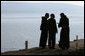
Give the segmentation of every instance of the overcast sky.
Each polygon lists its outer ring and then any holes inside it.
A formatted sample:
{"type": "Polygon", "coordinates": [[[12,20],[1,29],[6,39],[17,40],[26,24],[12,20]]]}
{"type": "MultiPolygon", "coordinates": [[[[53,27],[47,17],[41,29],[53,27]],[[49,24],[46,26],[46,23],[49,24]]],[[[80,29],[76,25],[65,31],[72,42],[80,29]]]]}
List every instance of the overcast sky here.
{"type": "Polygon", "coordinates": [[[80,6],[84,6],[84,1],[0,1],[3,2],[18,2],[31,3],[63,3],[72,4],[80,6]]]}
{"type": "Polygon", "coordinates": [[[64,13],[73,15],[75,13],[76,13],[75,16],[76,14],[79,15],[77,14],[82,15],[84,6],[84,1],[1,1],[1,14],[3,17],[14,16],[14,17],[17,16],[29,16],[27,15],[31,16],[35,15],[36,16],[40,16],[44,14],[46,12],[55,13],[60,14],[61,12],[65,12],[64,13]],[[72,12],[73,14],[71,14],[72,12]]]}

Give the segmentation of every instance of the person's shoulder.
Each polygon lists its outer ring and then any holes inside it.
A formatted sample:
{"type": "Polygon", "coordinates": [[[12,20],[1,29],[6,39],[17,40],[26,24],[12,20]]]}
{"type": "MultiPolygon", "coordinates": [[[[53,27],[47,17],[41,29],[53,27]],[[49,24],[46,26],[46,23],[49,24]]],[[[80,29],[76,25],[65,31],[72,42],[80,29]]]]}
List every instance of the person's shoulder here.
{"type": "Polygon", "coordinates": [[[42,18],[45,18],[43,15],[42,18]]]}
{"type": "Polygon", "coordinates": [[[43,15],[42,20],[45,20],[45,17],[43,15]]]}

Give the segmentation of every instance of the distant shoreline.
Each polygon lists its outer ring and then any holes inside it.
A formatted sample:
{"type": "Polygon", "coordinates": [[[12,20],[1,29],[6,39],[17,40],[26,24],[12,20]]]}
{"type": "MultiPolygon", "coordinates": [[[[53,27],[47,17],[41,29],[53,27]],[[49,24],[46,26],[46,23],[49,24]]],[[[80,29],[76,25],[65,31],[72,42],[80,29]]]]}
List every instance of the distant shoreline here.
{"type": "MultiPolygon", "coordinates": [[[[39,53],[36,53],[36,52],[41,52],[41,56],[43,52],[43,50],[40,48],[38,47],[31,48],[26,50],[25,49],[15,50],[15,51],[7,51],[7,52],[2,52],[1,55],[32,55],[32,54],[38,55],[39,53]],[[37,51],[35,52],[35,51],[37,51]],[[20,54],[20,53],[22,53],[20,54]]],[[[78,40],[78,49],[80,51],[80,50],[84,50],[84,39],[80,39],[78,40]]],[[[69,50],[72,50],[73,51],[73,50],[76,50],[75,45],[76,44],[76,41],[72,41],[70,42],[70,48],[67,50],[67,53],[68,53],[68,51],[71,52],[69,50]]],[[[58,47],[58,45],[56,44],[56,49],[54,49],[62,52],[61,49],[58,47]]],[[[46,51],[46,53],[44,53],[48,55],[48,53],[49,51],[48,50],[50,50],[47,46],[46,49],[44,51],[46,51]]],[[[55,51],[56,53],[57,51],[55,51]]],[[[82,52],[83,52],[83,51],[82,52]]]]}

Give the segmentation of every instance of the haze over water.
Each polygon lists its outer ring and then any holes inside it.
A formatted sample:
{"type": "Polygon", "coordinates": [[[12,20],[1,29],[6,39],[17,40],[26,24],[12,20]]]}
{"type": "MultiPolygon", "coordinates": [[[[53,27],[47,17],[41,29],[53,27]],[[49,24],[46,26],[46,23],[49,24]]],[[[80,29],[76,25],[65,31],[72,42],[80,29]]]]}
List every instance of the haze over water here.
{"type": "MultiPolygon", "coordinates": [[[[27,39],[28,43],[28,47],[30,48],[34,47],[38,47],[40,38],[41,30],[40,32],[41,17],[44,16],[45,13],[47,12],[51,14],[52,13],[54,13],[56,17],[55,16],[56,22],[59,22],[60,17],[60,13],[64,12],[67,16],[68,17],[70,22],[69,21],[70,25],[70,41],[73,41],[75,38],[77,34],[79,37],[79,39],[84,39],[84,7],[76,6],[76,5],[56,3],[22,3],[10,2],[12,3],[6,2],[2,2],[1,5],[1,52],[15,50],[24,49],[24,43],[27,39]]],[[[56,36],[56,42],[57,44],[60,38],[60,30],[58,27],[58,34],[56,36]]]]}

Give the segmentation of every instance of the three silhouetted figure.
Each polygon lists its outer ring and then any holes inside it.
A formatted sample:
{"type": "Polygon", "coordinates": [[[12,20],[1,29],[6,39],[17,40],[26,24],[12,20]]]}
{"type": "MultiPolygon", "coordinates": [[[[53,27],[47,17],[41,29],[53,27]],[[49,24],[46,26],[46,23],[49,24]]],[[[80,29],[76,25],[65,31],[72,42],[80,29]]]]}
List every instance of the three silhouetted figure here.
{"type": "MultiPolygon", "coordinates": [[[[55,15],[53,14],[50,15],[50,19],[49,17],[49,13],[46,13],[44,17],[42,17],[41,26],[40,27],[41,33],[40,40],[39,47],[45,48],[46,47],[47,39],[48,41],[48,47],[51,49],[55,49],[56,39],[56,33],[58,33],[57,26],[55,18],[55,15]],[[49,19],[48,20],[48,18],[49,18],[49,19]]],[[[61,13],[60,16],[61,17],[59,22],[58,27],[61,27],[62,28],[60,34],[60,36],[59,47],[63,49],[68,49],[69,47],[69,20],[65,14],[63,13],[61,13]]]]}

